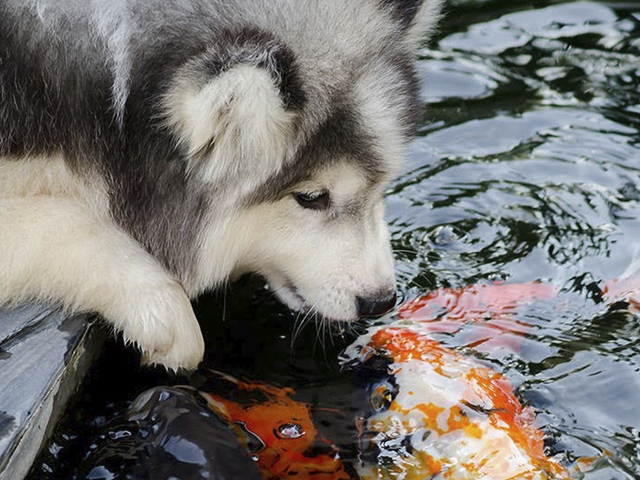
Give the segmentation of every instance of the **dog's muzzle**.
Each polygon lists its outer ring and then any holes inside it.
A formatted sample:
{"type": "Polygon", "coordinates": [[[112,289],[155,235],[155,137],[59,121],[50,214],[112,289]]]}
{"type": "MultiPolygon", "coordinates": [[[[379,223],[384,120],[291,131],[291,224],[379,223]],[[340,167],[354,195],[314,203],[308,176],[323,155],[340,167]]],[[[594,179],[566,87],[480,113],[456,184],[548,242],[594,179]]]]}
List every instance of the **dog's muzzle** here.
{"type": "Polygon", "coordinates": [[[369,297],[356,297],[358,315],[362,317],[378,317],[383,315],[391,310],[395,306],[397,297],[395,290],[387,290],[377,295],[369,297]]]}

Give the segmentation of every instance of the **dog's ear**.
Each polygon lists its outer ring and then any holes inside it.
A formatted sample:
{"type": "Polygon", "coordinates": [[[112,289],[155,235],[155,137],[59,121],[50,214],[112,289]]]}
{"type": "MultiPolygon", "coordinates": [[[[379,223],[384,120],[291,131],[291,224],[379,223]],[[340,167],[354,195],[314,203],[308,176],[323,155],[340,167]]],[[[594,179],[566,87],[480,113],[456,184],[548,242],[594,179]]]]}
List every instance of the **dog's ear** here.
{"type": "Polygon", "coordinates": [[[389,12],[393,19],[400,24],[403,34],[404,41],[407,42],[412,49],[416,49],[422,42],[432,34],[436,27],[440,18],[443,0],[378,0],[382,8],[389,12]]]}
{"type": "Polygon", "coordinates": [[[216,47],[186,63],[177,74],[163,101],[167,123],[187,152],[191,173],[199,175],[206,182],[239,181],[246,190],[250,191],[281,169],[288,154],[295,128],[295,120],[305,101],[292,54],[277,42],[258,32],[229,32],[227,44],[222,39],[216,43],[216,47]]]}

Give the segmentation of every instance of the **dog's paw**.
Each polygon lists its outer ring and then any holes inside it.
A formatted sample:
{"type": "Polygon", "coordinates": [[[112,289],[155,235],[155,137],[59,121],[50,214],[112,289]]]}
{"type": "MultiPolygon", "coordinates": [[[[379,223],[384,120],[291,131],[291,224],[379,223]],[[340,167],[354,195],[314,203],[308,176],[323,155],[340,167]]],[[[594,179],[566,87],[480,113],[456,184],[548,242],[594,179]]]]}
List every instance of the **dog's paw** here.
{"type": "Polygon", "coordinates": [[[130,310],[126,314],[126,319],[120,327],[126,342],[135,344],[143,352],[142,364],[162,365],[169,370],[176,371],[180,369],[193,370],[202,361],[204,353],[204,342],[200,328],[187,295],[177,282],[171,282],[143,292],[137,292],[137,298],[132,299],[130,310]]]}
{"type": "Polygon", "coordinates": [[[140,345],[142,352],[142,364],[147,365],[159,365],[176,373],[179,369],[194,370],[202,360],[204,355],[204,341],[198,324],[192,312],[192,318],[188,323],[183,320],[174,332],[173,340],[169,348],[162,349],[150,348],[140,345]]]}

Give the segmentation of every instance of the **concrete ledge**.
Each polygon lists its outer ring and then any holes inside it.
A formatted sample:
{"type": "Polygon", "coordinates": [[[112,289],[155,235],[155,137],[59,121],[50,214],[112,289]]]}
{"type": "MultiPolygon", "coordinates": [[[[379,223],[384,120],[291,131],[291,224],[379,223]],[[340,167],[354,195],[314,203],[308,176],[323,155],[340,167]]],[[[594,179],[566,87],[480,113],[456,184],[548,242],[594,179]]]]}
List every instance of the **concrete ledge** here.
{"type": "Polygon", "coordinates": [[[86,315],[68,317],[58,310],[43,306],[33,305],[7,310],[0,310],[0,480],[21,480],[28,473],[35,458],[48,439],[57,421],[66,408],[67,401],[79,385],[105,338],[103,330],[89,323],[86,315]]]}

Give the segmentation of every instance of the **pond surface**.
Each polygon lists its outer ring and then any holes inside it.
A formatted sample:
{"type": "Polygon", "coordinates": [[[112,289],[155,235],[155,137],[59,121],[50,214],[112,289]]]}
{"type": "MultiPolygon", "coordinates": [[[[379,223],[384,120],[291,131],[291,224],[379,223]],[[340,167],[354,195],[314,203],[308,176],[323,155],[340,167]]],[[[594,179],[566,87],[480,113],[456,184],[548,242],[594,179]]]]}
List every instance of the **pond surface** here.
{"type": "MultiPolygon", "coordinates": [[[[562,290],[556,299],[534,302],[518,312],[518,320],[531,325],[518,351],[479,352],[462,335],[440,334],[437,339],[445,345],[485,361],[509,378],[522,402],[535,408],[550,449],[570,459],[611,453],[584,477],[588,479],[640,479],[640,316],[604,305],[599,291],[606,281],[640,268],[640,69],[640,2],[452,1],[438,39],[421,52],[419,64],[425,106],[420,130],[411,145],[406,170],[388,192],[388,214],[397,261],[398,287],[404,299],[411,299],[440,287],[460,287],[476,283],[541,281],[562,290]]],[[[317,406],[340,409],[349,403],[350,379],[341,375],[336,357],[354,339],[353,334],[336,335],[308,324],[293,342],[293,319],[258,281],[252,278],[217,297],[202,298],[197,307],[209,341],[207,365],[241,376],[293,387],[302,400],[317,406]]],[[[34,467],[33,479],[69,478],[94,436],[106,422],[123,411],[140,391],[158,383],[185,383],[188,379],[173,379],[139,370],[132,359],[114,345],[90,376],[78,402],[68,414],[49,449],[34,467]]],[[[333,418],[322,420],[334,442],[347,449],[354,432],[333,418]]]]}

